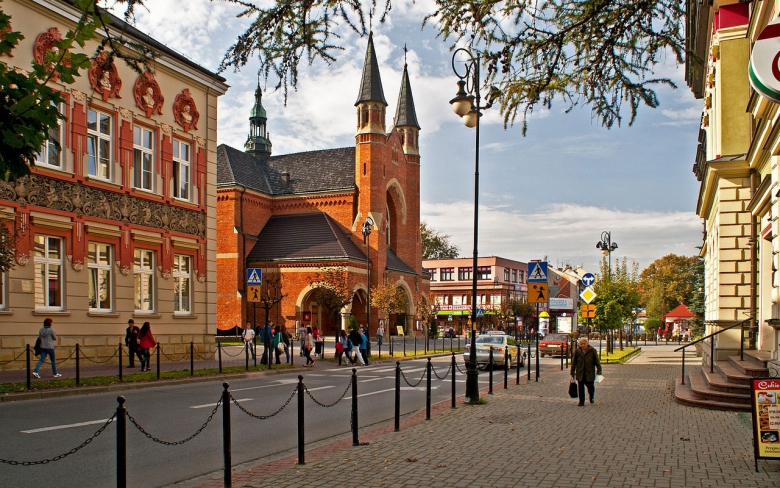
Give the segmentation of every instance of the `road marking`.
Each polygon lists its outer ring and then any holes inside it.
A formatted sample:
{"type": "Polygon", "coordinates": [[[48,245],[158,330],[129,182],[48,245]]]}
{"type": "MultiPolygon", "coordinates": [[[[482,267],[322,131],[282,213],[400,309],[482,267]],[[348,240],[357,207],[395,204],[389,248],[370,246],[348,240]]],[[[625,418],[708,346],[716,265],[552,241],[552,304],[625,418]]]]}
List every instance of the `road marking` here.
{"type": "Polygon", "coordinates": [[[364,383],[382,380],[392,379],[392,377],[375,377],[377,378],[373,378],[364,380],[360,380],[357,382],[361,383],[364,383]]]}
{"type": "Polygon", "coordinates": [[[27,434],[45,432],[49,431],[65,429],[85,426],[92,425],[103,424],[107,422],[107,418],[103,420],[97,420],[78,423],[61,425],[54,426],[35,429],[25,430],[20,432],[27,434]]]}
{"type": "MultiPolygon", "coordinates": [[[[389,392],[395,391],[394,387],[389,389],[380,390],[373,392],[361,394],[358,395],[358,398],[374,395],[389,392]]],[[[348,400],[352,398],[351,395],[345,397],[344,400],[348,400]]]]}
{"type": "MultiPolygon", "coordinates": [[[[205,404],[201,405],[191,406],[188,408],[195,409],[208,408],[212,407],[211,408],[215,407],[215,403],[211,403],[209,404],[205,404]]],[[[250,401],[254,400],[251,398],[243,398],[241,399],[235,399],[236,402],[242,402],[250,401]]]]}
{"type": "Polygon", "coordinates": [[[326,386],[311,388],[307,388],[307,389],[309,392],[327,389],[335,388],[335,386],[329,385],[330,386],[326,386]]]}

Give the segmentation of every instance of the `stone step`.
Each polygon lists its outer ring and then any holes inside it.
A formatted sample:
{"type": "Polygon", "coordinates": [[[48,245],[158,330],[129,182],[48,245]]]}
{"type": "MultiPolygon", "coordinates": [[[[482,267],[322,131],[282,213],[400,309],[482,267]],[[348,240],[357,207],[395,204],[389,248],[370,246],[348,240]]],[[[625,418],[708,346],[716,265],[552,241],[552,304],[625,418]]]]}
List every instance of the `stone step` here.
{"type": "Polygon", "coordinates": [[[760,377],[764,377],[768,376],[768,370],[766,367],[766,363],[760,362],[752,358],[746,354],[744,360],[740,360],[740,356],[729,356],[729,362],[731,363],[743,374],[753,378],[760,377]]]}
{"type": "Polygon", "coordinates": [[[771,360],[771,354],[769,351],[757,350],[745,350],[744,353],[745,356],[750,358],[763,365],[764,368],[767,368],[767,362],[771,360]]]}
{"type": "Polygon", "coordinates": [[[750,396],[749,392],[736,393],[732,392],[725,392],[711,388],[704,373],[700,368],[689,372],[688,379],[694,397],[704,400],[713,400],[721,402],[734,403],[750,405],[750,396]]]}
{"type": "MultiPolygon", "coordinates": [[[[753,377],[745,374],[736,368],[737,367],[729,361],[720,361],[715,364],[714,370],[719,372],[726,378],[728,382],[740,385],[746,385],[749,389],[750,381],[753,377]]],[[[709,366],[703,364],[702,368],[706,368],[709,372],[709,366]]]]}
{"type": "Polygon", "coordinates": [[[750,405],[713,400],[708,400],[697,398],[693,393],[689,384],[682,385],[679,378],[675,380],[675,401],[683,405],[717,410],[738,411],[750,411],[750,405]]]}
{"type": "Polygon", "coordinates": [[[708,367],[702,367],[700,370],[703,374],[710,388],[714,390],[730,393],[750,393],[750,387],[748,384],[736,383],[732,382],[722,373],[717,369],[711,373],[708,367]]]}

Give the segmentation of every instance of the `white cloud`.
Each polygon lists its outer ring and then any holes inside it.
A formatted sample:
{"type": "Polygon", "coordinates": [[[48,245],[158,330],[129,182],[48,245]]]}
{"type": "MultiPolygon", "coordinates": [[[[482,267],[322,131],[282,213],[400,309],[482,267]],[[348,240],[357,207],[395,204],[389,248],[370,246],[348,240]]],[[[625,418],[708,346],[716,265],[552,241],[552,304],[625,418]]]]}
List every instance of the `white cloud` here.
{"type": "MultiPolygon", "coordinates": [[[[587,269],[596,270],[601,256],[595,245],[603,231],[608,230],[619,247],[613,254],[613,260],[627,257],[629,261],[637,261],[642,269],[658,258],[670,253],[692,255],[697,252],[696,246],[701,244],[701,220],[692,212],[632,212],[566,203],[545,206],[533,211],[522,211],[503,205],[493,206],[481,205],[479,216],[479,254],[483,256],[493,255],[525,261],[547,257],[549,261],[583,266],[587,269]]],[[[460,248],[462,256],[470,256],[473,248],[473,202],[461,201],[442,203],[421,202],[422,218],[437,230],[451,236],[452,242],[460,248]]]]}

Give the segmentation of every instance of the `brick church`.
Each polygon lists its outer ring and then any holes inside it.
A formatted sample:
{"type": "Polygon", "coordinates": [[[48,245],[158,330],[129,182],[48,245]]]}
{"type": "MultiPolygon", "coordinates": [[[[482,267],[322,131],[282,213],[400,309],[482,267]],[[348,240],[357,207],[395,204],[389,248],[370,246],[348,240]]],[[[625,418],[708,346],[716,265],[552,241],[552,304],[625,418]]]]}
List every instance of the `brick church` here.
{"type": "Polygon", "coordinates": [[[430,288],[427,276],[422,273],[420,227],[420,184],[419,127],[406,65],[403,72],[395,117],[388,132],[386,124],[386,103],[373,42],[370,34],[356,107],[357,130],[354,147],[317,150],[284,155],[273,155],[260,87],[255,92],[255,104],[251,112],[249,136],[243,150],[220,144],[217,150],[217,272],[217,327],[225,332],[246,323],[262,324],[266,311],[263,303],[249,303],[248,296],[247,268],[261,268],[263,272],[262,292],[271,297],[285,297],[269,311],[269,319],[294,330],[296,323],[318,327],[328,336],[347,326],[350,314],[362,325],[366,322],[367,283],[369,275],[372,292],[378,285],[393,283],[405,292],[409,304],[406,312],[390,316],[372,306],[370,312],[370,335],[374,337],[380,319],[389,319],[387,329],[394,333],[396,325],[403,325],[406,332],[413,329],[416,299],[430,288]],[[317,303],[313,285],[326,269],[339,269],[352,291],[352,301],[341,310],[341,319],[337,320],[317,303]],[[373,222],[367,244],[361,229],[367,221],[373,222]]]}

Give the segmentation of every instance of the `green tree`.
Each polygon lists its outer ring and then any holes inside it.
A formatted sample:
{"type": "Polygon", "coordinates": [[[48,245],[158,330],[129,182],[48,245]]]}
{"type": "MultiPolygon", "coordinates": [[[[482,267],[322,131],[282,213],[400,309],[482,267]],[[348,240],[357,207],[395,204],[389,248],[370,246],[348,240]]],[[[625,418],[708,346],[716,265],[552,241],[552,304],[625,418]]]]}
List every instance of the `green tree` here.
{"type": "MultiPolygon", "coordinates": [[[[518,0],[509,2],[466,0],[436,0],[433,12],[424,19],[450,47],[466,45],[480,51],[480,62],[487,67],[487,85],[496,85],[500,93],[499,102],[505,125],[512,124],[520,113],[526,130],[526,116],[539,106],[549,109],[556,98],[565,104],[567,111],[578,105],[589,105],[595,118],[606,127],[621,123],[626,107],[630,112],[629,125],[634,122],[639,106],[658,107],[658,100],[654,88],[660,85],[675,86],[670,79],[653,77],[653,68],[669,53],[681,64],[684,54],[684,3],[679,0],[518,0]]],[[[337,0],[280,0],[259,6],[243,0],[227,0],[246,7],[240,15],[252,19],[246,30],[228,50],[219,68],[241,69],[250,59],[259,58],[262,72],[277,79],[276,87],[285,90],[297,86],[299,63],[319,60],[331,64],[342,47],[338,44],[340,27],[365,35],[368,29],[367,16],[374,13],[376,2],[337,0]]],[[[387,0],[379,14],[379,21],[384,23],[392,8],[392,0],[387,0]]]]}
{"type": "Polygon", "coordinates": [[[422,246],[422,259],[446,259],[457,258],[460,252],[457,246],[451,244],[449,235],[443,234],[430,227],[425,221],[421,221],[420,227],[422,246]]]}
{"type": "Polygon", "coordinates": [[[700,338],[704,335],[705,328],[704,323],[705,300],[704,287],[704,260],[701,256],[696,256],[696,260],[692,266],[693,278],[693,284],[691,294],[688,303],[689,310],[697,316],[691,319],[690,331],[693,340],[700,338]]]}
{"type": "Polygon", "coordinates": [[[338,337],[341,326],[340,318],[343,309],[352,302],[353,296],[353,291],[349,281],[349,273],[345,267],[335,266],[323,268],[312,276],[309,281],[312,288],[312,297],[331,319],[336,326],[336,337],[338,337]]]}
{"type": "Polygon", "coordinates": [[[672,253],[656,260],[643,270],[640,276],[640,288],[642,292],[642,302],[646,306],[648,316],[658,317],[662,316],[679,305],[689,303],[693,295],[696,277],[697,256],[679,256],[672,253]]]}
{"type": "MultiPolygon", "coordinates": [[[[640,303],[640,297],[638,282],[638,264],[633,262],[630,270],[626,258],[621,261],[617,261],[610,270],[606,260],[602,260],[600,276],[594,287],[597,297],[593,303],[596,305],[596,313],[592,323],[601,331],[610,331],[621,330],[626,323],[630,323],[633,316],[633,311],[640,303]]],[[[622,348],[622,334],[620,347],[622,348]]]]}

